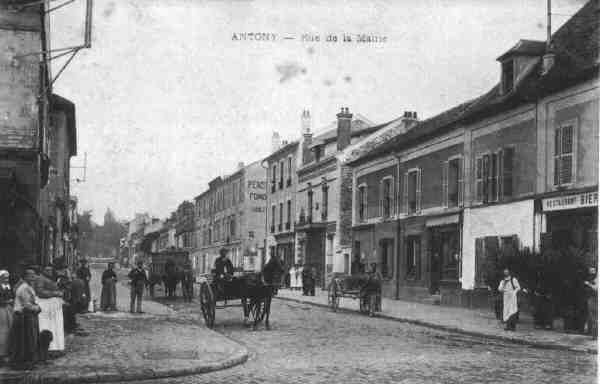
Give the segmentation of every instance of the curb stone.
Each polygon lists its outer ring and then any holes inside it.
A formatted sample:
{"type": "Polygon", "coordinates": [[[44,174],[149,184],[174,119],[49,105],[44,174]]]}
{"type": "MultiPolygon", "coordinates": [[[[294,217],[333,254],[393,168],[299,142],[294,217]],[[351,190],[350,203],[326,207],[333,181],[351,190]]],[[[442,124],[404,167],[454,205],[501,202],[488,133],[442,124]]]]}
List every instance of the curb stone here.
{"type": "Polygon", "coordinates": [[[212,372],[229,368],[242,364],[248,360],[248,351],[245,347],[241,347],[239,351],[229,358],[219,362],[212,362],[195,367],[178,369],[168,369],[156,370],[145,368],[134,369],[134,372],[120,373],[107,373],[95,372],[78,375],[74,374],[63,374],[57,373],[46,375],[39,373],[33,373],[18,375],[10,375],[10,377],[4,377],[0,374],[0,380],[3,384],[34,383],[46,384],[51,383],[71,384],[88,383],[104,383],[130,381],[144,380],[173,377],[179,377],[212,372]]]}
{"type": "MultiPolygon", "coordinates": [[[[583,347],[581,348],[545,342],[527,340],[516,337],[505,336],[483,333],[484,332],[471,331],[455,327],[438,324],[420,320],[406,318],[396,317],[389,315],[379,314],[375,317],[388,320],[417,325],[429,328],[476,337],[502,341],[541,349],[560,350],[580,353],[595,354],[599,353],[596,349],[583,347]]],[[[299,299],[286,297],[281,297],[275,296],[276,299],[293,302],[325,308],[331,308],[326,304],[299,299]]],[[[358,310],[343,308],[338,308],[337,312],[354,313],[358,313],[358,310]]]]}

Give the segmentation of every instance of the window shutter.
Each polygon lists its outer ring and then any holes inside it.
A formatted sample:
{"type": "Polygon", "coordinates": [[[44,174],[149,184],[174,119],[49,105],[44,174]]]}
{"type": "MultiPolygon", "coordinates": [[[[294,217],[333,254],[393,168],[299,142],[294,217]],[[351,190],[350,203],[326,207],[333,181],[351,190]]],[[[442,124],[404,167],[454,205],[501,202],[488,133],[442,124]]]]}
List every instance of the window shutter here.
{"type": "Polygon", "coordinates": [[[503,151],[503,156],[502,167],[503,165],[502,174],[502,179],[503,197],[513,197],[513,182],[514,152],[514,148],[510,147],[506,147],[503,151]]]}
{"type": "Polygon", "coordinates": [[[464,205],[464,182],[463,177],[464,179],[463,172],[463,159],[462,157],[458,159],[458,206],[461,207],[464,205]]]}
{"type": "Polygon", "coordinates": [[[476,159],[476,201],[480,203],[483,199],[483,161],[481,157],[480,157],[476,159]]]}
{"type": "Polygon", "coordinates": [[[449,162],[445,160],[442,164],[442,206],[447,208],[448,206],[448,182],[449,162]]]}
{"type": "Polygon", "coordinates": [[[418,214],[421,210],[422,189],[422,184],[421,186],[422,180],[422,170],[420,167],[417,172],[416,194],[416,211],[418,214]]]}
{"type": "Polygon", "coordinates": [[[562,127],[561,132],[561,154],[560,177],[560,183],[563,184],[572,182],[573,150],[573,125],[569,125],[562,127]]]}
{"type": "Polygon", "coordinates": [[[403,187],[403,194],[402,209],[403,213],[408,213],[408,182],[409,178],[408,176],[408,172],[404,174],[403,187]]]}
{"type": "Polygon", "coordinates": [[[483,156],[482,165],[482,181],[483,185],[482,196],[482,201],[485,203],[489,202],[488,201],[489,192],[490,176],[490,157],[489,155],[485,155],[483,156]]]}
{"type": "Polygon", "coordinates": [[[484,269],[485,259],[484,238],[477,238],[475,241],[475,255],[476,263],[475,267],[476,269],[475,271],[476,285],[483,285],[485,282],[484,269]]]}

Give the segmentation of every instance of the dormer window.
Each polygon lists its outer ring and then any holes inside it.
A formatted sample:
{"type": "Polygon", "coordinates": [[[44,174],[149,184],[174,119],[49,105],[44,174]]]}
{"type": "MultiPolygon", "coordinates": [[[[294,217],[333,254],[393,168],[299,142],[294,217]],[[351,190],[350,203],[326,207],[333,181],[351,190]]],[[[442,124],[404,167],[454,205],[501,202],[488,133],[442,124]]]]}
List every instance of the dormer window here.
{"type": "Polygon", "coordinates": [[[513,90],[514,80],[514,60],[507,60],[502,63],[502,93],[506,94],[513,90]]]}

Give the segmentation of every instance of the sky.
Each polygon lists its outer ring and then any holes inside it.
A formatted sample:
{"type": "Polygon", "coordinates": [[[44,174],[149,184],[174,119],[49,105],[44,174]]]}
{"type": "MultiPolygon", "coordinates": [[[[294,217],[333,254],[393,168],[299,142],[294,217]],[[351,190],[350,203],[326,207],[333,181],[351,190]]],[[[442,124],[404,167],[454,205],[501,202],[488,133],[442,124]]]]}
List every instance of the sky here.
{"type": "MultiPolygon", "coordinates": [[[[228,0],[94,0],[92,49],[82,49],[56,82],[52,91],[76,103],[78,155],[71,160],[72,167],[81,167],[87,154],[86,181],[71,183],[72,194],[78,197],[80,211],[91,210],[98,223],[109,206],[119,219],[129,219],[138,211],[164,218],[184,200],[190,200],[207,189],[207,183],[215,177],[233,172],[239,162],[251,163],[265,157],[270,152],[272,132],[277,131],[285,141],[300,137],[300,115],[305,108],[311,111],[313,132],[331,123],[342,105],[378,124],[400,117],[405,110],[417,112],[424,119],[488,91],[501,76],[496,58],[522,39],[546,39],[546,0],[505,0],[501,1],[455,0],[296,1],[228,0]],[[358,33],[376,37],[377,42],[357,42],[358,33]],[[250,39],[248,33],[260,34],[261,40],[250,39]],[[352,42],[342,42],[342,35],[350,35],[352,42]],[[327,41],[328,34],[338,37],[337,42],[327,41]]],[[[84,0],[77,1],[51,13],[51,44],[54,49],[83,43],[84,0]]],[[[553,0],[553,32],[586,2],[581,0],[553,0]]],[[[53,73],[57,74],[64,60],[53,60],[53,73]]],[[[82,168],[72,168],[72,178],[82,178],[82,168]]]]}

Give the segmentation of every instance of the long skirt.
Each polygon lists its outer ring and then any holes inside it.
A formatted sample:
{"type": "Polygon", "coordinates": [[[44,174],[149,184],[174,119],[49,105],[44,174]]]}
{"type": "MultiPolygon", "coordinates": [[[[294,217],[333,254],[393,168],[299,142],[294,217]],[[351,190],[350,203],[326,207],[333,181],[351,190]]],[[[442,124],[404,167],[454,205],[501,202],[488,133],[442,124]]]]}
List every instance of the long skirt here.
{"type": "Polygon", "coordinates": [[[108,278],[104,284],[103,283],[101,294],[101,299],[100,306],[101,310],[116,310],[116,286],[114,280],[108,278]]]}
{"type": "Polygon", "coordinates": [[[13,321],[12,304],[0,305],[0,358],[8,356],[9,352],[9,338],[13,321]]]}
{"type": "Polygon", "coordinates": [[[49,347],[49,351],[62,351],[65,349],[64,332],[64,320],[62,308],[63,301],[59,298],[54,298],[42,299],[38,297],[38,303],[41,309],[41,313],[39,315],[39,327],[40,331],[45,330],[51,331],[53,337],[49,347]]]}
{"type": "Polygon", "coordinates": [[[12,362],[15,363],[34,362],[38,360],[38,346],[39,328],[38,315],[31,313],[15,312],[13,316],[13,321],[10,340],[10,357],[12,362]]]}

